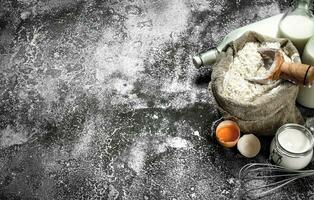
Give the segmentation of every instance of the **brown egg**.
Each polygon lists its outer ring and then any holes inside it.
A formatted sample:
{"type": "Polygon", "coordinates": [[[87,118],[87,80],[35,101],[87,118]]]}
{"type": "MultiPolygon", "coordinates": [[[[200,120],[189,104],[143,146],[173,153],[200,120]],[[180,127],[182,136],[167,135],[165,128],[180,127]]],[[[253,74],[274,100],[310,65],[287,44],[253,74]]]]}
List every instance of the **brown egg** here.
{"type": "Polygon", "coordinates": [[[244,135],[239,139],[237,144],[237,148],[242,155],[248,158],[252,158],[256,156],[259,152],[261,148],[261,145],[259,140],[255,135],[251,134],[247,134],[245,135],[244,135]]]}
{"type": "Polygon", "coordinates": [[[230,120],[226,120],[224,121],[223,121],[217,126],[216,131],[216,138],[219,143],[223,146],[227,148],[229,148],[234,147],[237,143],[237,142],[240,137],[240,129],[236,122],[234,122],[230,120]]]}

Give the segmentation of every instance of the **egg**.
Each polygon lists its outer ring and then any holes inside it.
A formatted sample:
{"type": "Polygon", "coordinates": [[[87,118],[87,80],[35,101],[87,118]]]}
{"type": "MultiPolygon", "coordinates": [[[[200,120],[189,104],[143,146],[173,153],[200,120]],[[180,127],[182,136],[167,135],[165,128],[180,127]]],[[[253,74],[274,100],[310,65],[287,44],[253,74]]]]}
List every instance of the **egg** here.
{"type": "Polygon", "coordinates": [[[244,156],[248,158],[252,158],[256,156],[259,152],[261,148],[261,145],[259,140],[255,135],[251,134],[245,134],[247,135],[243,135],[238,141],[237,146],[238,151],[244,156]]]}
{"type": "Polygon", "coordinates": [[[234,122],[230,120],[226,120],[224,121],[223,121],[217,126],[216,131],[216,138],[219,143],[220,144],[225,147],[228,148],[234,147],[237,143],[237,142],[240,137],[240,129],[236,122],[234,122]]]}

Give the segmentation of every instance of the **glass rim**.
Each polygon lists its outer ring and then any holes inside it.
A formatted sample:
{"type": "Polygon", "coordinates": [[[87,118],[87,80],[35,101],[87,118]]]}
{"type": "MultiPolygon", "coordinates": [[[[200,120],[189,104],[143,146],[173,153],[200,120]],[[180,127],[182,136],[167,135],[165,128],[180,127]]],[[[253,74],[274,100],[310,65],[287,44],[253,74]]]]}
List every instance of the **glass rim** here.
{"type": "Polygon", "coordinates": [[[281,151],[289,156],[304,156],[308,154],[313,150],[314,144],[314,137],[312,133],[309,129],[304,126],[297,124],[290,123],[282,126],[277,130],[276,135],[276,141],[277,145],[281,151]],[[278,139],[279,134],[283,132],[285,130],[290,128],[292,129],[296,129],[300,131],[309,139],[310,145],[310,146],[306,151],[298,153],[292,152],[284,148],[280,143],[278,139]]]}

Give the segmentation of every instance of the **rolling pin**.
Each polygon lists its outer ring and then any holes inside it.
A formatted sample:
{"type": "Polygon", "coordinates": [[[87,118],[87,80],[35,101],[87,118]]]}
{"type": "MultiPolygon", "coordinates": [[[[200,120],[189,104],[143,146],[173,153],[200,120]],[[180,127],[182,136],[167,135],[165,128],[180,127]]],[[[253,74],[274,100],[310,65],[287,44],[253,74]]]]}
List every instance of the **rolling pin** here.
{"type": "Polygon", "coordinates": [[[298,63],[283,62],[280,68],[281,71],[280,78],[291,81],[297,84],[302,84],[306,86],[309,86],[313,84],[314,76],[314,66],[298,63]]]}
{"type": "Polygon", "coordinates": [[[259,51],[265,63],[273,62],[270,68],[265,76],[261,77],[246,78],[248,81],[261,84],[271,84],[272,82],[281,78],[282,79],[290,81],[296,84],[308,86],[312,86],[314,79],[314,66],[298,63],[286,62],[283,55],[284,53],[283,51],[274,49],[262,49],[259,51]]]}

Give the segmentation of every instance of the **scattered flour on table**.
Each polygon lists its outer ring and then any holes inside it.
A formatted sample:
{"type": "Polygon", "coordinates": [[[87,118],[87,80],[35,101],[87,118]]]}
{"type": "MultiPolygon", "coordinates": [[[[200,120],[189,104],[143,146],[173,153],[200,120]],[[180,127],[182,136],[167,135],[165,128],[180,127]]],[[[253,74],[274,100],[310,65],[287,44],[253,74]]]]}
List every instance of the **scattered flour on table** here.
{"type": "Polygon", "coordinates": [[[143,170],[145,166],[145,162],[148,157],[152,154],[158,154],[163,153],[168,150],[167,149],[171,148],[179,150],[187,150],[193,148],[193,144],[189,141],[183,138],[179,137],[173,137],[167,136],[169,137],[163,138],[145,139],[138,141],[128,149],[126,154],[125,155],[124,160],[127,161],[128,167],[129,167],[134,170],[137,174],[140,174],[143,170]]]}
{"type": "Polygon", "coordinates": [[[188,141],[182,138],[178,137],[174,137],[172,138],[168,138],[166,139],[166,143],[169,147],[181,149],[179,148],[189,148],[191,147],[191,143],[188,141]]]}
{"type": "Polygon", "coordinates": [[[230,178],[226,181],[230,184],[235,184],[236,182],[237,181],[233,178],[230,178]]]}
{"type": "Polygon", "coordinates": [[[96,124],[99,119],[97,118],[93,118],[95,119],[87,120],[84,124],[84,128],[81,136],[78,141],[73,144],[72,156],[76,157],[84,155],[87,156],[88,154],[88,152],[91,147],[93,138],[96,133],[96,124]]]}
{"type": "Polygon", "coordinates": [[[154,147],[156,151],[157,154],[165,152],[169,147],[171,148],[183,150],[187,150],[193,147],[193,146],[191,142],[184,139],[180,137],[168,137],[165,141],[155,146],[154,147]]]}
{"type": "Polygon", "coordinates": [[[251,83],[245,79],[247,78],[260,77],[266,74],[267,70],[264,65],[261,55],[256,51],[260,48],[274,48],[279,49],[281,45],[277,42],[269,42],[262,44],[257,43],[249,42],[238,52],[225,75],[223,83],[223,90],[222,95],[229,98],[236,99],[241,99],[241,101],[251,101],[255,98],[261,95],[272,87],[272,84],[268,85],[263,85],[251,83]]]}
{"type": "Polygon", "coordinates": [[[136,144],[131,148],[128,159],[128,166],[132,169],[137,173],[140,173],[142,170],[144,166],[145,162],[146,151],[147,145],[145,142],[140,142],[136,144]]]}
{"type": "Polygon", "coordinates": [[[154,119],[158,119],[159,118],[158,115],[154,114],[152,118],[154,119]]]}
{"type": "Polygon", "coordinates": [[[200,135],[199,131],[195,131],[194,130],[193,135],[200,137],[200,135]]]}
{"type": "Polygon", "coordinates": [[[22,144],[28,141],[28,140],[31,136],[31,134],[24,130],[23,127],[18,126],[18,127],[15,128],[8,125],[6,128],[0,131],[0,149],[8,147],[13,145],[22,144]]]}

